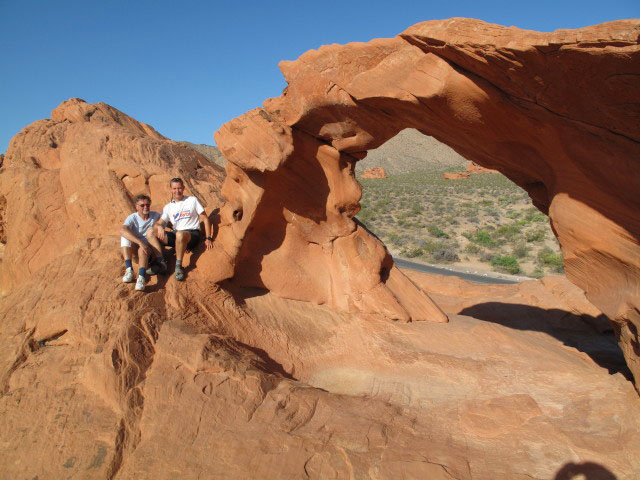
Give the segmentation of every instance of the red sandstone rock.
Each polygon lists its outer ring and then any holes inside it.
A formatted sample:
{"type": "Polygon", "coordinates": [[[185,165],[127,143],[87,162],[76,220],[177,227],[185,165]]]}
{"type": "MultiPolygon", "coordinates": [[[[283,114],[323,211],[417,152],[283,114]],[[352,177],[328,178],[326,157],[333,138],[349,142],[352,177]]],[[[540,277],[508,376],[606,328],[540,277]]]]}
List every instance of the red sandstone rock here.
{"type": "Polygon", "coordinates": [[[470,162],[467,166],[465,171],[454,173],[447,172],[443,174],[443,178],[448,179],[464,179],[469,178],[471,174],[500,173],[496,170],[490,169],[480,166],[473,162],[470,162]]]}
{"type": "Polygon", "coordinates": [[[499,171],[494,169],[489,169],[481,166],[473,162],[470,162],[467,166],[466,171],[472,174],[484,174],[499,173],[499,171]]]}
{"type": "Polygon", "coordinates": [[[469,178],[470,174],[470,172],[460,172],[456,173],[446,172],[443,174],[443,178],[451,180],[465,179],[469,178]]]}
{"type": "MultiPolygon", "coordinates": [[[[189,269],[186,283],[155,276],[144,295],[123,284],[116,228],[132,207],[130,195],[147,190],[158,207],[165,201],[167,177],[180,174],[210,210],[217,205],[222,174],[209,160],[110,107],[71,100],[55,110],[52,119],[33,123],[12,141],[0,177],[0,210],[7,238],[0,279],[0,467],[6,478],[330,478],[537,479],[562,478],[568,470],[596,478],[634,479],[640,477],[640,405],[632,384],[622,375],[620,356],[599,312],[636,298],[637,236],[633,215],[623,217],[637,200],[630,191],[636,147],[622,138],[626,123],[614,136],[598,125],[586,126],[532,105],[516,106],[474,76],[467,79],[446,63],[398,38],[307,53],[297,64],[283,66],[292,77],[286,100],[269,101],[278,110],[250,115],[245,135],[243,118],[224,128],[226,154],[231,157],[222,191],[226,198],[215,254],[198,251],[185,259],[189,269]],[[351,219],[358,209],[359,188],[353,177],[353,163],[368,146],[383,141],[389,123],[376,121],[377,103],[403,122],[426,123],[462,151],[484,137],[488,144],[473,147],[534,193],[543,189],[524,180],[541,178],[551,211],[574,280],[590,287],[586,297],[598,300],[599,310],[588,304],[580,291],[557,279],[504,287],[480,287],[460,282],[440,287],[442,279],[404,274],[394,267],[382,244],[351,219]],[[439,310],[420,285],[443,307],[451,322],[388,322],[388,318],[437,318],[439,310]],[[416,88],[436,88],[444,75],[443,94],[415,99],[416,88]],[[410,84],[396,89],[386,76],[368,78],[371,68],[410,84]],[[325,91],[313,90],[327,77],[341,80],[325,91]],[[500,144],[506,124],[517,143],[500,144]],[[576,158],[575,144],[562,141],[581,140],[585,155],[576,158]],[[351,96],[375,88],[391,95],[351,96]],[[413,57],[421,68],[397,70],[413,57]],[[436,67],[423,77],[424,57],[436,67]],[[427,116],[419,104],[427,99],[432,110],[427,116]],[[608,158],[610,176],[597,165],[608,158]],[[459,122],[470,130],[456,130],[447,122],[459,122]],[[582,181],[594,200],[588,204],[582,181]],[[240,287],[254,284],[273,291],[240,287]],[[227,276],[220,289],[213,282],[227,276]]],[[[615,324],[633,370],[632,317],[622,315],[615,324]]],[[[606,61],[633,28],[622,21],[616,41],[592,52],[606,61]]],[[[611,38],[611,26],[592,28],[600,39],[611,38]]],[[[438,43],[423,31],[420,42],[438,43]]],[[[487,24],[474,24],[479,39],[487,24]]]]}
{"type": "MultiPolygon", "coordinates": [[[[216,134],[217,143],[230,162],[242,167],[249,181],[242,185],[228,180],[223,190],[229,202],[222,210],[222,231],[231,246],[219,257],[213,279],[232,278],[244,285],[265,287],[281,296],[338,306],[332,286],[338,279],[331,274],[344,257],[333,255],[336,238],[355,243],[353,216],[358,208],[359,194],[351,173],[353,163],[407,127],[432,136],[483,167],[498,170],[528,191],[536,207],[548,214],[562,248],[567,275],[613,321],[634,376],[640,379],[640,362],[636,334],[640,326],[640,224],[636,219],[640,207],[638,165],[640,154],[640,124],[637,120],[637,100],[640,96],[640,20],[623,20],[581,29],[541,33],[488,24],[474,19],[454,19],[417,24],[396,38],[309,50],[296,61],[280,63],[288,85],[282,97],[266,100],[264,106],[223,126],[216,134]],[[234,221],[233,211],[255,212],[267,208],[280,224],[268,248],[255,250],[260,238],[268,235],[273,223],[248,214],[234,221]],[[254,151],[265,151],[274,170],[267,171],[254,158],[254,151]],[[293,189],[304,193],[304,207],[294,212],[293,189]],[[286,194],[277,193],[280,184],[287,184],[286,194]],[[318,264],[324,265],[325,276],[317,274],[318,264]],[[337,203],[334,199],[335,191],[345,193],[337,203]]],[[[358,256],[345,291],[352,300],[368,294],[375,283],[394,296],[380,275],[384,255],[358,256]]],[[[396,318],[409,318],[398,302],[396,318]]],[[[342,308],[366,308],[347,301],[342,308]]],[[[362,233],[358,242],[376,242],[362,233]]],[[[377,300],[366,304],[377,309],[377,300]]],[[[441,318],[432,307],[433,319],[441,318]]],[[[365,251],[378,251],[370,246],[365,251]]]]}
{"type": "Polygon", "coordinates": [[[387,178],[386,170],[382,167],[376,167],[374,168],[368,169],[364,171],[361,175],[361,178],[366,179],[382,179],[387,178]]]}

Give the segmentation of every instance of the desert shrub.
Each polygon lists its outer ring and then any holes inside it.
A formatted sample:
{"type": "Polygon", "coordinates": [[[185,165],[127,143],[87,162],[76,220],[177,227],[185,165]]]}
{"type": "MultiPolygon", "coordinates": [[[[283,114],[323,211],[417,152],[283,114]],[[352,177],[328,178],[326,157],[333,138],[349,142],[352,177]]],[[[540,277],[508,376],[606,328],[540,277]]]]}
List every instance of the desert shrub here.
{"type": "Polygon", "coordinates": [[[411,207],[409,214],[410,215],[414,216],[419,215],[423,212],[423,208],[421,204],[417,203],[414,203],[411,207]]]}
{"type": "Polygon", "coordinates": [[[529,248],[525,241],[521,241],[523,240],[516,242],[516,243],[513,248],[513,255],[514,255],[518,258],[523,258],[527,256],[529,252],[529,248]]]}
{"type": "Polygon", "coordinates": [[[437,226],[431,224],[428,228],[428,232],[433,236],[437,238],[449,238],[449,235],[447,234],[437,226]]]}
{"type": "Polygon", "coordinates": [[[477,244],[487,246],[494,246],[495,243],[491,235],[487,229],[480,229],[471,234],[464,234],[468,239],[477,244]]]}
{"type": "Polygon", "coordinates": [[[487,253],[482,254],[480,258],[480,261],[487,263],[491,263],[491,262],[496,256],[496,255],[490,252],[485,252],[487,253]]]}
{"type": "Polygon", "coordinates": [[[553,272],[560,273],[564,271],[562,255],[558,253],[553,252],[550,248],[544,247],[538,254],[538,261],[540,265],[550,268],[553,272]]]}
{"type": "Polygon", "coordinates": [[[497,270],[506,272],[511,274],[515,274],[521,272],[520,266],[516,258],[510,254],[506,256],[497,256],[492,259],[490,263],[497,270]]]}
{"type": "Polygon", "coordinates": [[[466,252],[471,254],[476,255],[482,252],[482,249],[477,245],[473,243],[469,243],[465,248],[466,252]]]}
{"type": "Polygon", "coordinates": [[[449,247],[444,247],[446,248],[442,248],[435,250],[432,254],[432,260],[436,263],[448,263],[457,262],[461,260],[455,251],[449,247]]]}
{"type": "Polygon", "coordinates": [[[419,257],[424,254],[424,251],[420,248],[412,248],[414,249],[404,250],[401,252],[401,256],[403,256],[407,258],[414,258],[419,257]]]}
{"type": "Polygon", "coordinates": [[[485,210],[485,214],[492,217],[496,218],[496,219],[501,217],[500,212],[494,208],[488,208],[485,210]]]}
{"type": "Polygon", "coordinates": [[[549,218],[534,207],[531,207],[526,210],[525,215],[525,219],[530,221],[533,222],[546,222],[549,218]]]}
{"type": "Polygon", "coordinates": [[[361,222],[365,224],[369,223],[372,219],[374,215],[374,212],[367,208],[363,207],[357,215],[357,217],[361,222]]]}
{"type": "Polygon", "coordinates": [[[536,278],[540,278],[544,277],[544,270],[539,266],[537,266],[530,274],[531,277],[536,278]]]}
{"type": "Polygon", "coordinates": [[[527,242],[538,242],[544,240],[545,236],[545,231],[543,230],[537,229],[539,230],[534,230],[526,233],[526,238],[527,242]]]}
{"type": "Polygon", "coordinates": [[[504,225],[497,228],[493,234],[494,239],[500,238],[504,238],[508,240],[513,240],[519,233],[520,235],[521,227],[515,224],[509,225],[504,225]]]}
{"type": "Polygon", "coordinates": [[[493,201],[492,200],[484,199],[480,202],[482,206],[491,206],[493,205],[493,201]]]}
{"type": "Polygon", "coordinates": [[[403,242],[403,237],[395,233],[391,233],[389,237],[390,242],[395,244],[399,244],[403,242]]]}
{"type": "Polygon", "coordinates": [[[443,242],[441,241],[427,240],[423,242],[421,242],[421,246],[425,253],[427,254],[431,254],[437,250],[442,249],[447,247],[447,245],[443,242]]]}

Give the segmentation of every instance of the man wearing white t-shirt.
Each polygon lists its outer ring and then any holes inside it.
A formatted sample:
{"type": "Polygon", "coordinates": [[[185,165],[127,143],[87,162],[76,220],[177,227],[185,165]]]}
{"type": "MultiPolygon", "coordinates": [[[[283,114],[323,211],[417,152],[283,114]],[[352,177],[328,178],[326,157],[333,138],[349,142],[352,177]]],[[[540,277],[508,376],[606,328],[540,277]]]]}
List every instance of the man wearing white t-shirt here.
{"type": "MultiPolygon", "coordinates": [[[[181,178],[173,178],[170,182],[170,188],[172,195],[172,200],[163,209],[162,216],[155,224],[154,228],[147,232],[147,238],[161,258],[163,244],[175,247],[176,257],[175,278],[179,281],[184,280],[184,272],[182,268],[182,260],[186,250],[193,250],[200,242],[200,220],[204,225],[206,237],[205,241],[206,249],[210,250],[213,246],[212,235],[212,226],[204,209],[200,203],[194,196],[184,196],[184,184],[181,178]],[[173,226],[173,232],[165,232],[165,226],[170,222],[173,226]]],[[[162,258],[161,266],[167,266],[162,258]]]]}
{"type": "Polygon", "coordinates": [[[132,256],[137,251],[139,260],[139,271],[135,289],[139,291],[144,291],[145,287],[145,276],[149,261],[153,254],[153,252],[146,238],[147,231],[152,231],[152,227],[156,221],[160,219],[160,215],[158,212],[150,211],[151,201],[149,196],[141,194],[136,196],[135,201],[136,212],[128,216],[123,223],[120,230],[121,238],[121,246],[126,269],[122,280],[126,283],[132,283],[135,278],[132,266],[132,256]]]}

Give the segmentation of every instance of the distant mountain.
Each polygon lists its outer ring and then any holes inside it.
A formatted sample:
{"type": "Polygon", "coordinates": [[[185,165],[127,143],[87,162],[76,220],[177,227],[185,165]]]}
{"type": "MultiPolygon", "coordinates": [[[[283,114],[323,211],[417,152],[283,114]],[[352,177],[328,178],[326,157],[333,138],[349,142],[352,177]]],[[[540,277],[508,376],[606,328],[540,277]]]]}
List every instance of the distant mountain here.
{"type": "Polygon", "coordinates": [[[449,167],[458,166],[465,167],[469,162],[449,147],[432,137],[424,135],[414,129],[405,129],[377,149],[369,151],[367,157],[357,163],[356,170],[358,175],[366,169],[377,167],[383,167],[389,175],[401,174],[421,170],[438,170],[449,167]]]}
{"type": "Polygon", "coordinates": [[[187,146],[197,151],[202,154],[210,160],[222,167],[225,167],[227,162],[226,158],[223,156],[217,147],[204,144],[195,144],[185,141],[181,141],[177,143],[187,146]]]}
{"type": "MultiPolygon", "coordinates": [[[[405,129],[377,149],[369,151],[367,157],[357,163],[356,170],[359,176],[366,168],[383,167],[389,175],[399,174],[427,170],[440,170],[444,168],[458,166],[465,167],[469,162],[449,147],[432,137],[424,135],[414,129],[405,129]]],[[[203,144],[195,144],[185,141],[178,142],[199,152],[220,166],[225,167],[227,160],[216,147],[203,144]]]]}

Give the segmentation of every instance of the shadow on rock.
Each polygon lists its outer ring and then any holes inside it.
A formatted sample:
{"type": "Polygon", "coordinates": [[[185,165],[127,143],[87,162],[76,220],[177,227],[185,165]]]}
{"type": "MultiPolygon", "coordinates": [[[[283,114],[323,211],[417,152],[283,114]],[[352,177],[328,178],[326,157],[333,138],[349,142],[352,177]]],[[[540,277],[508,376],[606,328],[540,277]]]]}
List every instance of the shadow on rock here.
{"type": "Polygon", "coordinates": [[[555,475],[554,480],[617,480],[617,477],[605,467],[599,464],[590,462],[586,462],[578,464],[569,463],[562,467],[555,475]]]}
{"type": "Polygon", "coordinates": [[[485,302],[465,308],[458,313],[473,317],[480,320],[496,323],[513,329],[544,332],[556,338],[565,344],[587,354],[598,365],[607,369],[610,374],[620,373],[632,382],[632,376],[616,339],[612,328],[602,328],[602,324],[607,319],[603,316],[596,318],[586,314],[578,315],[568,311],[559,309],[545,309],[529,305],[494,302],[485,302]]]}

